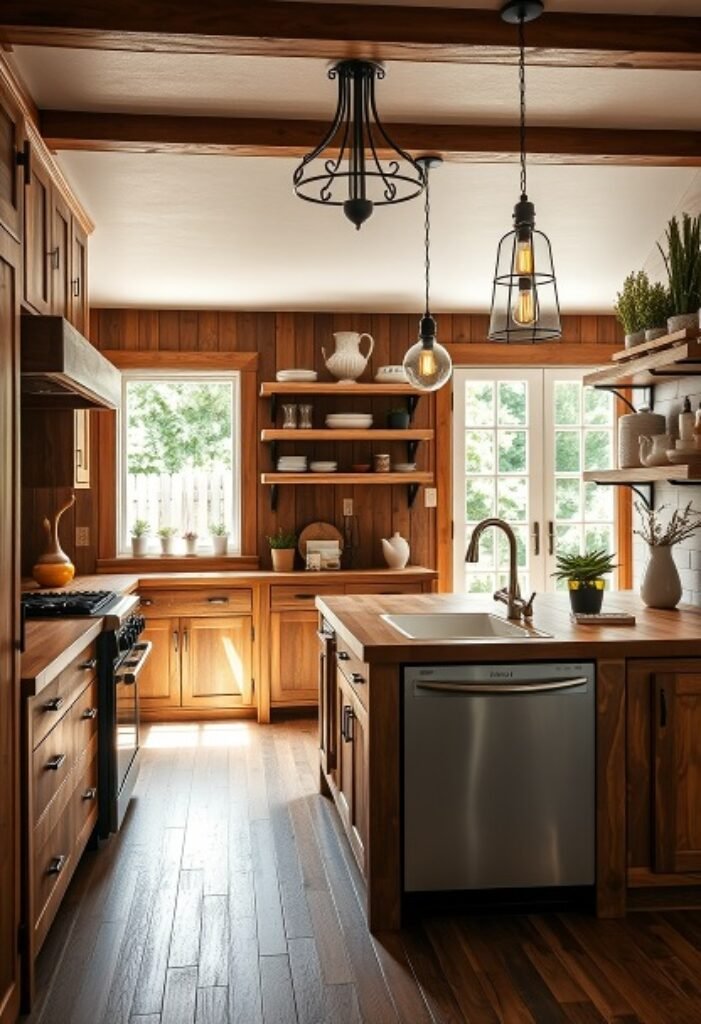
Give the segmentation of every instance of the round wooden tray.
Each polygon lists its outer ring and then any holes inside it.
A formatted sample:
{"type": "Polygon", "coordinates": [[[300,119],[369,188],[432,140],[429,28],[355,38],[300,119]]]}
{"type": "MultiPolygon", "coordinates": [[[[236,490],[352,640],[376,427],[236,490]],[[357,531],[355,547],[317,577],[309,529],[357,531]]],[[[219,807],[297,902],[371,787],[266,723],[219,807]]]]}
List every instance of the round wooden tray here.
{"type": "Polygon", "coordinates": [[[305,527],[301,533],[298,540],[298,549],[302,557],[306,559],[306,546],[308,541],[321,540],[338,541],[342,552],[344,545],[343,534],[332,524],[320,521],[312,523],[305,527]]]}

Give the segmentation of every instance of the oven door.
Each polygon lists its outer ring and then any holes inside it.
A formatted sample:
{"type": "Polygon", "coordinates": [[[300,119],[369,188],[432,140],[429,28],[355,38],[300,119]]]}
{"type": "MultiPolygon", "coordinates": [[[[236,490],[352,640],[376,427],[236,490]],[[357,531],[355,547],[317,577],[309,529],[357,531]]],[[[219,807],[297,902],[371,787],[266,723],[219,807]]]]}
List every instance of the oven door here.
{"type": "Polygon", "coordinates": [[[139,750],[139,705],[138,678],[151,653],[152,646],[151,642],[142,642],[134,645],[128,656],[122,661],[115,675],[116,747],[116,776],[118,803],[125,803],[118,814],[118,825],[121,824],[133,786],[134,778],[126,793],[127,784],[134,769],[139,750]]]}

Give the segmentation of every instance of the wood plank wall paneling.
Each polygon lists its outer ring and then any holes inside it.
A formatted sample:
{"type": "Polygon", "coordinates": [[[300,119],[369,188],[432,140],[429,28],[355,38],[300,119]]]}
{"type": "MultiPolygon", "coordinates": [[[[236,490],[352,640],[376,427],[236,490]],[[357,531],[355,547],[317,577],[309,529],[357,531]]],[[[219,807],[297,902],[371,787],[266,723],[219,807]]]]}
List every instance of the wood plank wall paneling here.
{"type": "MultiPolygon", "coordinates": [[[[422,490],[412,510],[408,510],[405,488],[280,487],[277,512],[269,510],[269,488],[258,484],[259,473],[271,467],[268,446],[258,442],[260,430],[270,425],[268,401],[254,397],[261,381],[274,379],[276,369],[294,366],[315,367],[323,379],[330,379],[320,350],[333,351],[333,332],[350,329],[370,332],[376,341],[368,377],[381,365],[399,362],[417,334],[419,315],[402,314],[104,309],[92,309],[90,339],[102,350],[217,352],[259,352],[256,387],[243,387],[244,501],[254,511],[245,554],[260,554],[262,568],[271,565],[266,537],[280,525],[299,529],[315,519],[329,520],[343,529],[342,498],[353,498],[360,535],[355,567],[383,565],[379,539],[398,530],[411,541],[413,563],[434,567],[438,565],[437,536],[449,536],[452,508],[443,500],[438,511],[424,507],[422,490]]],[[[73,557],[80,572],[93,571],[98,555],[109,558],[114,529],[114,503],[108,497],[113,486],[109,478],[106,487],[104,457],[98,457],[96,436],[110,437],[111,428],[104,415],[95,413],[93,436],[93,485],[91,491],[77,492],[76,506],[64,518],[61,534],[65,550],[73,557]],[[73,542],[76,525],[90,527],[90,547],[75,550],[73,542]],[[99,501],[94,498],[102,472],[99,501]]],[[[504,346],[487,344],[487,314],[439,314],[439,338],[451,349],[457,362],[508,365],[518,354],[504,346]]],[[[576,345],[620,346],[620,330],[612,316],[563,316],[563,339],[559,344],[529,350],[526,358],[553,364],[578,363],[576,345]]],[[[435,395],[421,399],[415,421],[417,426],[440,428],[436,444],[421,444],[418,455],[419,469],[433,470],[441,482],[442,498],[450,477],[450,416],[443,407],[438,423],[435,395]]],[[[24,571],[28,571],[39,549],[41,509],[58,503],[64,494],[24,495],[24,571]]],[[[318,458],[337,458],[342,466],[369,459],[370,444],[319,445],[313,451],[318,458]]],[[[368,408],[365,399],[339,400],[320,396],[314,400],[314,424],[322,427],[327,411],[368,408]]],[[[379,397],[370,402],[378,424],[382,422],[392,399],[379,397]]],[[[395,461],[405,460],[404,446],[380,444],[374,450],[389,450],[395,461]]],[[[295,452],[294,445],[284,444],[282,452],[295,452]]]]}

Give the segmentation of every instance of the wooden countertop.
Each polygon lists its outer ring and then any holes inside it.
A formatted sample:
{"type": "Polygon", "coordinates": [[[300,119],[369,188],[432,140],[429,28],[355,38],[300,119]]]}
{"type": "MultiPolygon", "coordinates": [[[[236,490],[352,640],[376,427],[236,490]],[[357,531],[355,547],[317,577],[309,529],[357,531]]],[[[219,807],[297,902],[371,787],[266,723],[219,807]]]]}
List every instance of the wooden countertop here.
{"type": "Polygon", "coordinates": [[[384,613],[404,614],[444,611],[488,612],[505,618],[504,606],[483,595],[423,595],[318,597],[315,605],[358,658],[366,662],[442,662],[558,659],[562,658],[701,657],[701,609],[686,605],[671,611],[647,609],[633,592],[606,593],[603,611],[628,611],[637,617],[635,626],[579,626],[571,621],[568,594],[546,594],[535,597],[533,627],[551,634],[552,638],[533,638],[526,640],[449,640],[429,641],[407,639],[379,617],[384,613]]]}
{"type": "Polygon", "coordinates": [[[80,652],[86,646],[102,632],[103,618],[97,618],[76,618],[31,620],[26,623],[25,638],[25,650],[21,656],[21,675],[22,695],[26,697],[35,696],[59,674],[80,652]]]}

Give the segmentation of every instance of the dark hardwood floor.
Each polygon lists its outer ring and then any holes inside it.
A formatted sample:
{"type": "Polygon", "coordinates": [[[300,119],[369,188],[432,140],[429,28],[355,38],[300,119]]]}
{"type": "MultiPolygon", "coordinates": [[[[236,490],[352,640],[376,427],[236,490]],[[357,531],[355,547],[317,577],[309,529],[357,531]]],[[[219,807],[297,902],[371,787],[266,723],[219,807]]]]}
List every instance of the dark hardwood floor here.
{"type": "Polygon", "coordinates": [[[409,1024],[596,1024],[701,1024],[701,911],[638,913],[623,921],[599,921],[583,914],[508,916],[430,916],[398,935],[369,936],[358,901],[358,877],[328,801],[317,795],[316,722],[304,718],[262,727],[246,722],[152,726],[136,796],[122,832],[98,852],[86,853],[40,958],[39,999],[27,1024],[388,1024],[399,1021],[409,1024]]]}

